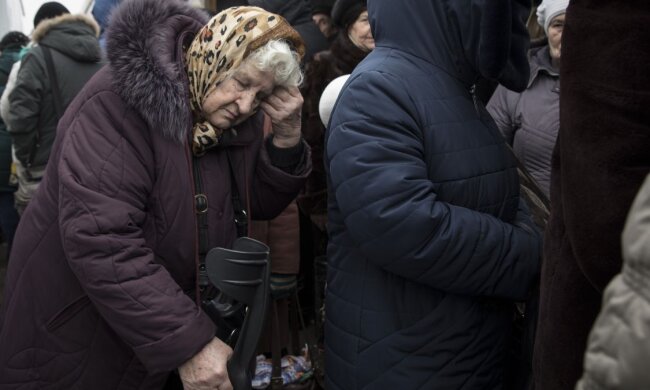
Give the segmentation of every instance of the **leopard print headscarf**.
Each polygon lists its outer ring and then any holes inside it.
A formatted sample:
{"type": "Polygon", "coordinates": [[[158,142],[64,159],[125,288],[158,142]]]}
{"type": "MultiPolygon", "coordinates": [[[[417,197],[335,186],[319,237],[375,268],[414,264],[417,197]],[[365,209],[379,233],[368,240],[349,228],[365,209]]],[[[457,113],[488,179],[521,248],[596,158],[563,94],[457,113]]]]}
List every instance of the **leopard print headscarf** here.
{"type": "Polygon", "coordinates": [[[301,57],[304,53],[304,44],[298,33],[280,16],[256,7],[234,7],[225,10],[215,16],[199,32],[192,42],[186,53],[186,68],[190,85],[190,103],[194,118],[192,152],[199,157],[208,149],[217,146],[220,142],[225,129],[216,128],[202,116],[202,107],[205,99],[219,83],[223,81],[237,69],[249,54],[272,40],[285,40],[301,57]]]}

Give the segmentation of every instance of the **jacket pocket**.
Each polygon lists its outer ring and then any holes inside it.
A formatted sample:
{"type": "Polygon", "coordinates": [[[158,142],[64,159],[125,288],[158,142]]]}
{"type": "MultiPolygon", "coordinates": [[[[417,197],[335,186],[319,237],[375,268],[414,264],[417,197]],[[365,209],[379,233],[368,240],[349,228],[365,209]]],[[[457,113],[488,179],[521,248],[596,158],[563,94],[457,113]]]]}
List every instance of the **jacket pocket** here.
{"type": "Polygon", "coordinates": [[[46,329],[51,332],[56,330],[67,322],[82,310],[90,304],[90,300],[87,295],[83,295],[73,301],[62,309],[49,320],[46,325],[46,329]]]}

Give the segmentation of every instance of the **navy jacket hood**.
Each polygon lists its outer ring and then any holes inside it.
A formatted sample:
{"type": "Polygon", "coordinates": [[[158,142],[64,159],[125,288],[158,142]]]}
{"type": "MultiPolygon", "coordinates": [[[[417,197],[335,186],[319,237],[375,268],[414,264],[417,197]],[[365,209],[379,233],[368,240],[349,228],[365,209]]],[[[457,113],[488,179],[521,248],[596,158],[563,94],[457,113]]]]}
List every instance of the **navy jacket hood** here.
{"type": "Polygon", "coordinates": [[[385,47],[397,49],[421,58],[459,79],[467,86],[473,85],[480,76],[497,81],[508,88],[517,91],[524,90],[530,74],[526,54],[529,44],[529,38],[525,24],[530,8],[529,2],[525,0],[445,0],[421,2],[385,0],[368,0],[368,7],[370,22],[377,47],[385,47]]]}

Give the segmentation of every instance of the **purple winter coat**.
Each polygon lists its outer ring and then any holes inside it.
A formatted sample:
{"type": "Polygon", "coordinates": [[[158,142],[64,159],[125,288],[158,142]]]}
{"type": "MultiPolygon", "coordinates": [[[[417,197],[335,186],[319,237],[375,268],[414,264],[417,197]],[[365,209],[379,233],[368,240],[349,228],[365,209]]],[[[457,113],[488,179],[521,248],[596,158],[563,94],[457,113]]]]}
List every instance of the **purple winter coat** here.
{"type": "MultiPolygon", "coordinates": [[[[180,2],[169,0],[128,0],[114,13],[107,42],[110,65],[99,71],[74,100],[59,124],[57,137],[42,185],[23,217],[14,241],[0,323],[0,389],[160,389],[169,373],[197,353],[215,335],[213,324],[186,292],[195,290],[197,263],[197,238],[193,196],[194,188],[188,139],[191,123],[188,84],[182,65],[182,48],[207,21],[203,14],[180,2]]],[[[263,141],[262,114],[258,114],[239,127],[239,134],[230,147],[241,195],[246,198],[252,218],[265,219],[275,217],[294,199],[310,170],[308,146],[292,175],[272,166],[263,141]]],[[[224,149],[213,149],[199,160],[204,190],[209,199],[209,246],[230,246],[236,236],[228,163],[224,149]]]]}

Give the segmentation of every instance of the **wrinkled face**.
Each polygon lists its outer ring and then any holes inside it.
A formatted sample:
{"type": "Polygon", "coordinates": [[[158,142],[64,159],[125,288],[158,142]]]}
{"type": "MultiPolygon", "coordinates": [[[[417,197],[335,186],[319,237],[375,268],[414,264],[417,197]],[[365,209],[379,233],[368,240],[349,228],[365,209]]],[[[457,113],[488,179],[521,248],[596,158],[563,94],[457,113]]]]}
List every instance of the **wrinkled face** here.
{"type": "Polygon", "coordinates": [[[362,50],[367,51],[372,51],[375,47],[375,42],[371,32],[370,26],[368,18],[368,12],[364,10],[359,16],[355,22],[349,27],[348,32],[349,37],[352,42],[358,47],[362,50]]]}
{"type": "Polygon", "coordinates": [[[550,51],[551,59],[554,61],[559,61],[561,53],[561,40],[564,24],[565,18],[565,14],[561,14],[552,19],[549,25],[548,32],[548,40],[550,51]]]}
{"type": "Polygon", "coordinates": [[[204,101],[202,107],[204,117],[214,126],[221,129],[227,129],[241,123],[256,113],[261,102],[272,94],[275,84],[273,72],[262,72],[249,63],[245,62],[229,77],[216,86],[204,101]]]}
{"type": "Polygon", "coordinates": [[[332,34],[333,30],[330,16],[322,13],[317,14],[313,14],[312,18],[314,22],[319,28],[321,32],[325,37],[329,38],[332,34]]]}

